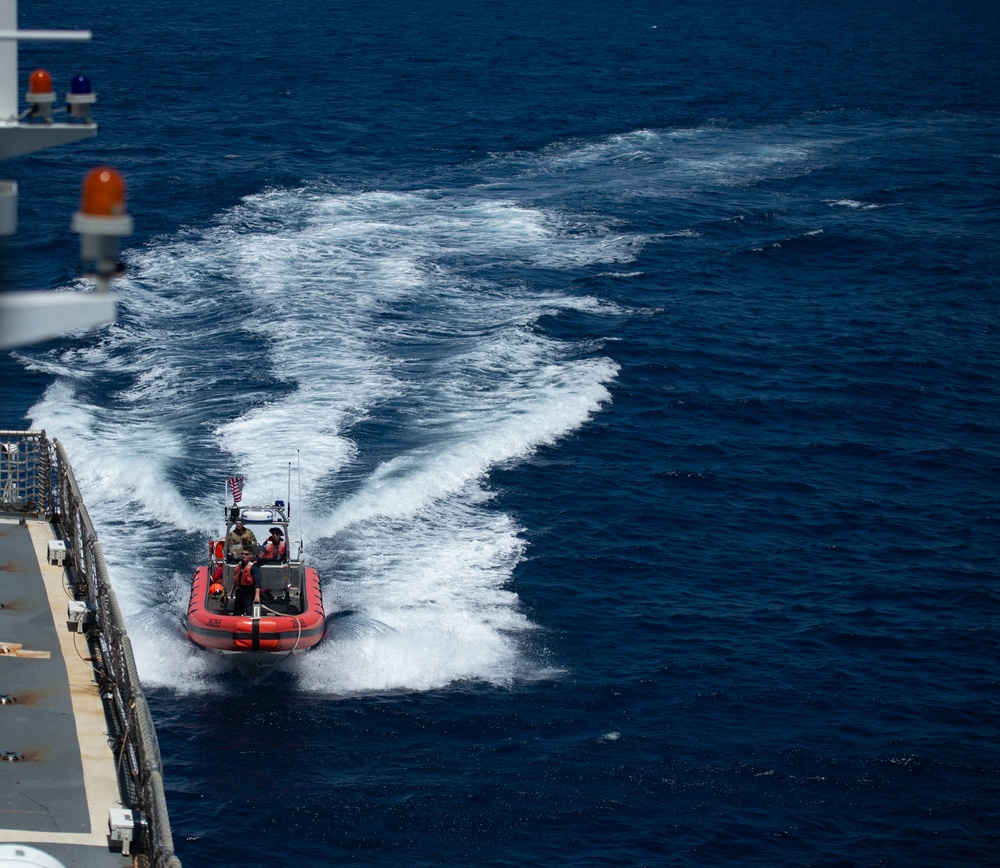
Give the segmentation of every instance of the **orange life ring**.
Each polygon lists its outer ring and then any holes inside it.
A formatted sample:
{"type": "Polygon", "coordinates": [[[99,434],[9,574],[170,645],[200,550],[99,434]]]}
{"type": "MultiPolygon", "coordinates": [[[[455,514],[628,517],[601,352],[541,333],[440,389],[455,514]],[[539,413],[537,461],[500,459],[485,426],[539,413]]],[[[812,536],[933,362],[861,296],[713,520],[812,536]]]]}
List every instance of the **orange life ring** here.
{"type": "Polygon", "coordinates": [[[222,560],[224,557],[224,544],[222,540],[218,540],[215,544],[214,548],[216,560],[222,560]]]}

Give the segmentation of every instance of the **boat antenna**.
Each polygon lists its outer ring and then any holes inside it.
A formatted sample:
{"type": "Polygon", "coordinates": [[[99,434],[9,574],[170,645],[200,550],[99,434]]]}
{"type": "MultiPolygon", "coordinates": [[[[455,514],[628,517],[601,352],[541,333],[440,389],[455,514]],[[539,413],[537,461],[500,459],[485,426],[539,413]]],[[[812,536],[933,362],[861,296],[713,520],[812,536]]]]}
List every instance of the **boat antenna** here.
{"type": "MultiPolygon", "coordinates": [[[[297,449],[297,463],[298,485],[298,493],[299,503],[302,504],[301,485],[301,451],[297,449]]],[[[299,547],[300,557],[303,550],[303,536],[302,519],[300,514],[299,521],[299,547]]]]}

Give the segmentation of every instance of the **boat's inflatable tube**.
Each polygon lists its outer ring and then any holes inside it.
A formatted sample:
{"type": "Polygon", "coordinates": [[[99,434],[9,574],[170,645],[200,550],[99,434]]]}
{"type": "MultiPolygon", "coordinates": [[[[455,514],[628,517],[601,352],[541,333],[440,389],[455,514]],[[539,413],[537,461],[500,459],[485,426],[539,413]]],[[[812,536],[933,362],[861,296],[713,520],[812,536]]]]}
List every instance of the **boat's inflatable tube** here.
{"type": "Polygon", "coordinates": [[[325,616],[318,573],[313,568],[306,568],[304,611],[298,615],[269,615],[256,619],[210,612],[207,608],[209,588],[208,567],[200,567],[193,577],[192,590],[187,619],[187,632],[192,641],[204,648],[222,651],[241,651],[288,652],[306,649],[314,646],[322,639],[325,629],[325,616]]]}

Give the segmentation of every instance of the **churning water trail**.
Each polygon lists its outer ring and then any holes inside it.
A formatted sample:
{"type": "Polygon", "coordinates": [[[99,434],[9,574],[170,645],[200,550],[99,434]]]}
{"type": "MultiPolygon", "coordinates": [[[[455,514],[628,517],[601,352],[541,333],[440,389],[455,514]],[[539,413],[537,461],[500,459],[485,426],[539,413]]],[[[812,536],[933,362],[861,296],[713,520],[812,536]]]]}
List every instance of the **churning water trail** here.
{"type": "Polygon", "coordinates": [[[302,516],[308,558],[321,569],[329,612],[350,612],[334,622],[331,637],[304,662],[309,689],[331,692],[433,688],[464,678],[506,683],[535,671],[518,637],[534,629],[507,585],[526,545],[515,520],[490,505],[489,473],[580,427],[609,400],[617,365],[588,346],[546,336],[538,320],[570,309],[602,310],[601,302],[533,283],[531,273],[630,259],[630,240],[600,228],[582,234],[557,212],[470,192],[356,192],[304,189],[267,191],[246,199],[203,232],[189,230],[135,253],[124,289],[122,320],[84,349],[51,350],[25,360],[55,380],[32,412],[33,424],[59,432],[74,458],[130,628],[143,680],[196,691],[219,665],[193,650],[181,632],[190,572],[177,569],[179,555],[193,570],[206,538],[217,532],[223,478],[233,471],[246,475],[248,500],[285,496],[290,463],[301,457],[302,516]]]}
{"type": "MultiPolygon", "coordinates": [[[[575,312],[592,318],[630,316],[630,311],[572,286],[579,275],[614,274],[626,281],[642,276],[629,267],[657,237],[695,242],[715,226],[689,209],[717,189],[752,189],[762,178],[784,178],[817,169],[852,135],[810,123],[785,129],[637,131],[592,142],[555,144],[537,154],[505,154],[452,170],[432,188],[348,191],[323,181],[295,189],[270,189],[247,197],[205,229],[189,228],[133,253],[119,323],[85,346],[24,355],[25,364],[55,379],[32,413],[34,425],[54,430],[67,442],[107,551],[113,579],[131,624],[141,675],[151,683],[198,689],[217,664],[194,652],[181,631],[189,578],[206,538],[217,533],[223,479],[234,471],[246,475],[249,500],[285,496],[290,463],[302,466],[291,496],[303,495],[301,523],[309,560],[322,571],[330,613],[348,613],[303,665],[309,689],[337,692],[432,688],[467,678],[505,684],[538,670],[523,640],[533,628],[507,586],[526,544],[517,521],[492,506],[489,473],[577,430],[609,401],[619,366],[588,338],[556,336],[546,322],[575,312]],[[639,199],[677,203],[652,234],[618,217],[639,199]]],[[[847,200],[838,198],[806,205],[801,235],[808,236],[847,200]]],[[[743,220],[750,211],[731,211],[715,224],[743,220]]]]}

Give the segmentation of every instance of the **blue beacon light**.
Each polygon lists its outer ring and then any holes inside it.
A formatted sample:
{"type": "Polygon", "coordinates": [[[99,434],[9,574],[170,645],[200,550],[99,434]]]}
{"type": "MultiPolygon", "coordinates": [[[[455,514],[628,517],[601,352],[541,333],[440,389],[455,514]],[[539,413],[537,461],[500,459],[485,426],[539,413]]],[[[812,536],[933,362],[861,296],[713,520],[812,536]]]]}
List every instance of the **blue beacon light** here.
{"type": "Polygon", "coordinates": [[[93,92],[91,84],[87,76],[81,74],[76,76],[72,79],[70,91],[73,94],[89,94],[93,92]]]}
{"type": "Polygon", "coordinates": [[[66,97],[67,107],[72,117],[88,123],[91,121],[90,114],[90,107],[96,100],[89,78],[82,74],[74,77],[71,82],[69,92],[66,97]]]}

